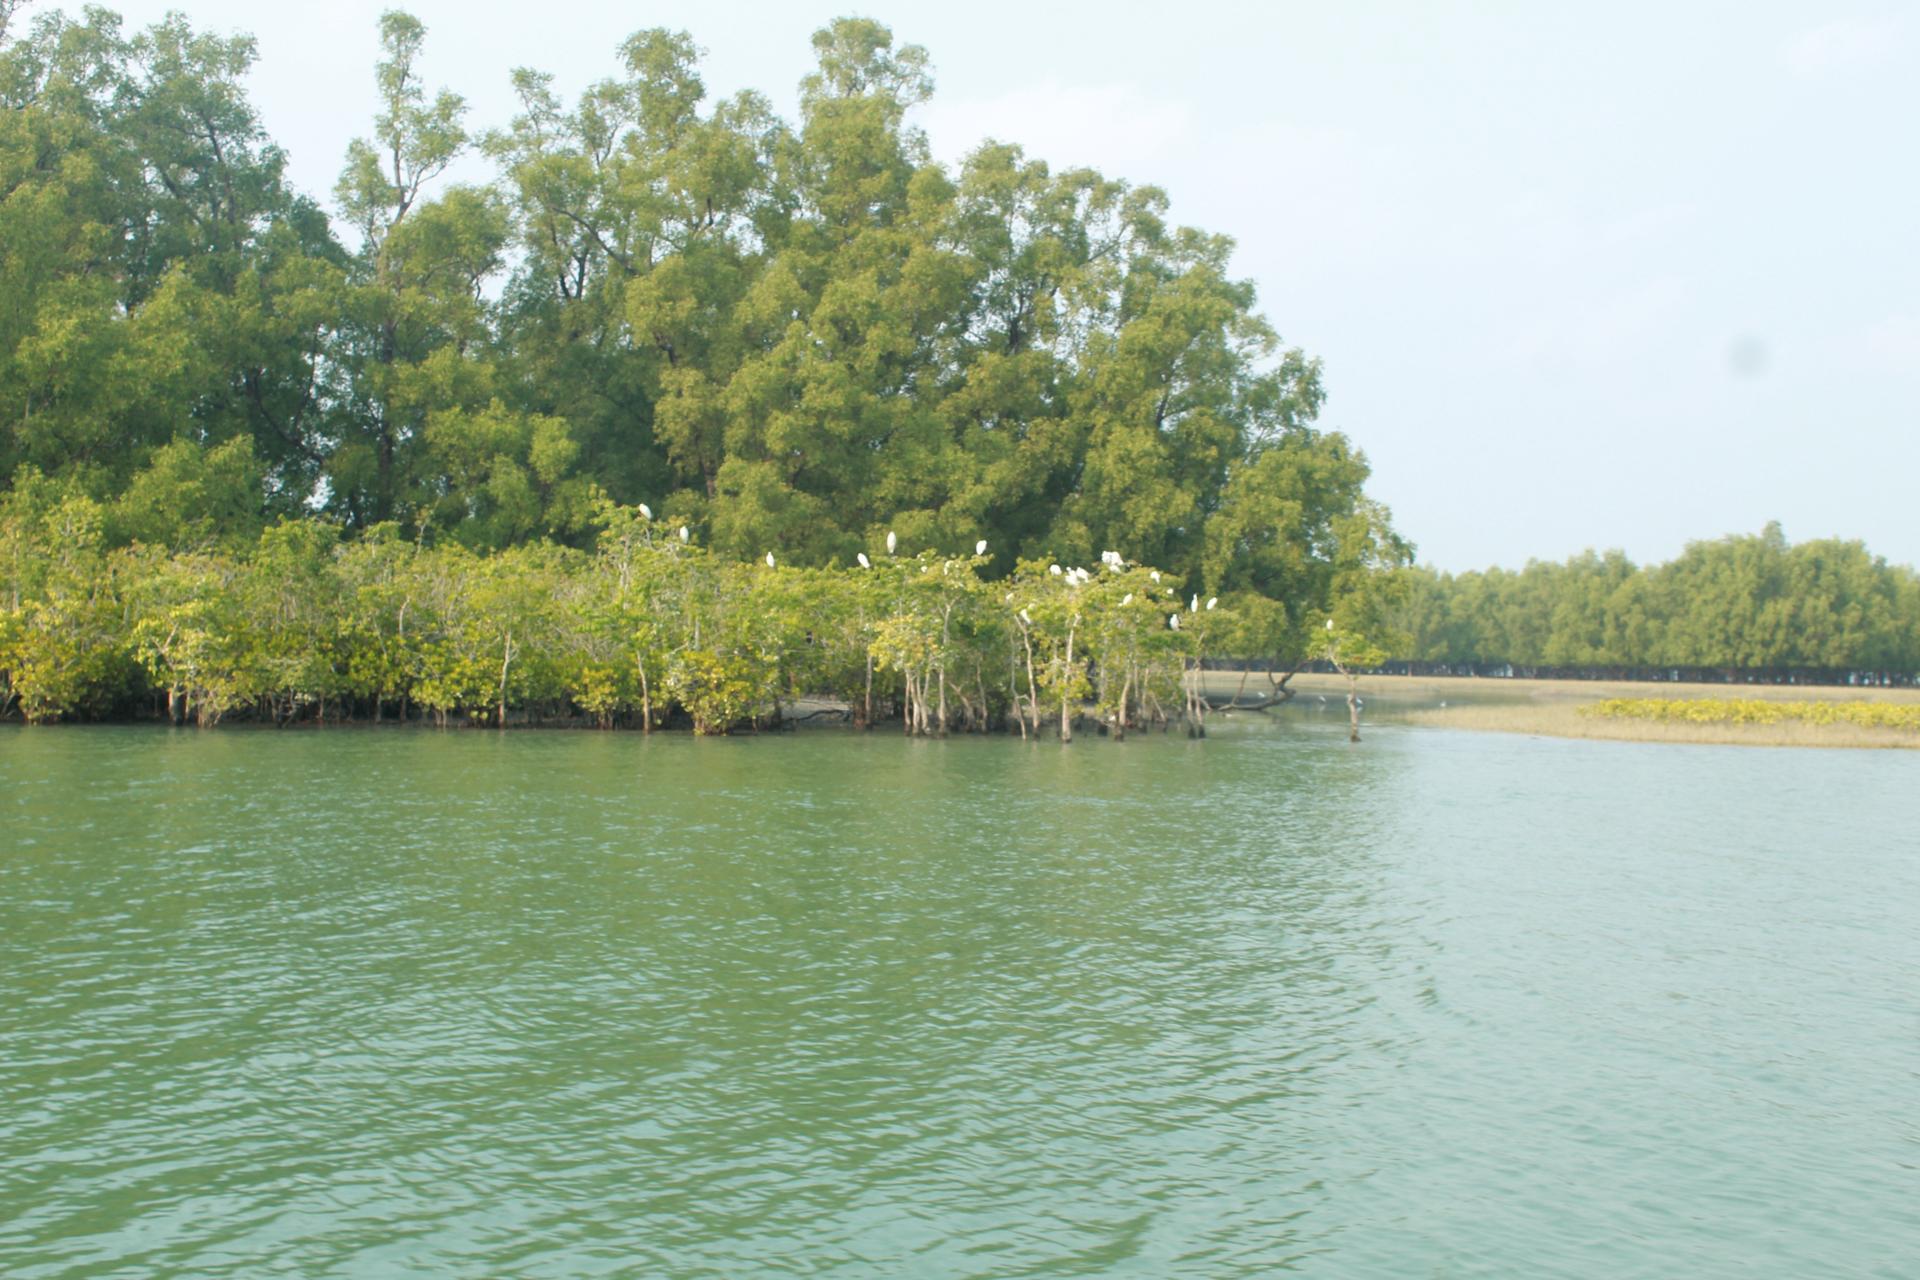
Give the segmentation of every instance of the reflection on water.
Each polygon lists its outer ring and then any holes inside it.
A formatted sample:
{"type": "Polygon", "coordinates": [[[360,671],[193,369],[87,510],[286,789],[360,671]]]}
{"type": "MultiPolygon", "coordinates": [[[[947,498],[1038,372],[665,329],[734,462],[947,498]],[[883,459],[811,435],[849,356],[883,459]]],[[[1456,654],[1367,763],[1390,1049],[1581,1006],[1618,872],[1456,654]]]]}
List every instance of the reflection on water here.
{"type": "Polygon", "coordinates": [[[1911,841],[1920,765],[1913,757],[1546,741],[1381,728],[1350,750],[1341,729],[1300,721],[1230,724],[1206,742],[913,742],[824,732],[731,743],[579,733],[10,731],[0,734],[0,982],[0,1272],[16,1277],[146,1276],[1019,1275],[1890,1274],[1920,1252],[1919,1117],[1920,864],[1911,841]]]}

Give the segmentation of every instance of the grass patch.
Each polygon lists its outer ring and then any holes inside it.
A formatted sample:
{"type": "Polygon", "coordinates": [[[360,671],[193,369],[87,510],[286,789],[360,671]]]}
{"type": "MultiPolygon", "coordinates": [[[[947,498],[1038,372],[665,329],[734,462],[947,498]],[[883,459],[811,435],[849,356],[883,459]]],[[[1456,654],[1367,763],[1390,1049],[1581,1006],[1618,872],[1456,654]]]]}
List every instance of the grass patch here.
{"type": "Polygon", "coordinates": [[[1834,725],[1920,732],[1920,705],[1848,700],[1786,700],[1747,698],[1611,698],[1580,708],[1581,714],[1608,719],[1643,720],[1661,724],[1778,726],[1785,724],[1834,725]]]}
{"type": "MultiPolygon", "coordinates": [[[[1829,686],[1679,684],[1441,677],[1364,676],[1359,686],[1366,703],[1362,726],[1387,723],[1586,739],[1761,746],[1920,749],[1920,689],[1829,686]],[[1648,716],[1601,712],[1600,706],[1703,706],[1687,714],[1664,711],[1648,716]],[[1744,716],[1726,709],[1746,706],[1744,716]],[[1655,688],[1666,697],[1646,697],[1655,688]]],[[[1275,718],[1321,715],[1344,723],[1345,682],[1340,677],[1305,673],[1292,681],[1296,699],[1273,710],[1275,718]]],[[[1239,673],[1209,672],[1208,689],[1224,696],[1238,688],[1239,673]]],[[[1255,673],[1247,683],[1248,694],[1264,691],[1267,678],[1255,673]]]]}
{"type": "Polygon", "coordinates": [[[1504,704],[1474,703],[1416,709],[1394,718],[1403,723],[1455,729],[1605,740],[1753,746],[1843,748],[1920,748],[1920,730],[1844,722],[1784,719],[1772,722],[1660,720],[1591,714],[1594,704],[1578,705],[1562,702],[1504,704]]]}

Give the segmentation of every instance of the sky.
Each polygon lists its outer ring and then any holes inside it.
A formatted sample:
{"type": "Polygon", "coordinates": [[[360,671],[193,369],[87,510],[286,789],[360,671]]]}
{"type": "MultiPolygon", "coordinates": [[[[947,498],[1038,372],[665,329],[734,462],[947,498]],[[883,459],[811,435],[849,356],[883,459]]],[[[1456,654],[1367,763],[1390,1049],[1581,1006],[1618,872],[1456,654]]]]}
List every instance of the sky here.
{"type": "MultiPolygon", "coordinates": [[[[707,53],[703,73],[714,97],[754,87],[792,118],[814,28],[845,12],[877,18],[932,55],[936,96],[916,113],[938,158],[953,163],[986,137],[1018,143],[1055,166],[1082,165],[1168,191],[1176,219],[1236,239],[1235,265],[1286,342],[1324,359],[1329,397],[1322,424],[1348,433],[1372,461],[1372,486],[1426,563],[1454,571],[1619,547],[1640,563],[1672,558],[1690,541],[1782,523],[1789,538],[1856,537],[1889,560],[1920,565],[1920,177],[1911,129],[1920,118],[1920,7],[1895,3],[1492,4],[1366,3],[867,3],[858,8],[806,0],[414,2],[428,28],[425,77],[467,97],[476,129],[505,123],[515,111],[507,74],[518,65],[549,71],[568,95],[614,71],[618,41],[643,26],[686,29],[707,53]]],[[[286,7],[245,0],[121,1],[113,6],[137,26],[180,8],[196,25],[258,37],[253,95],[299,186],[328,199],[348,140],[370,128],[379,2],[286,7]]]]}

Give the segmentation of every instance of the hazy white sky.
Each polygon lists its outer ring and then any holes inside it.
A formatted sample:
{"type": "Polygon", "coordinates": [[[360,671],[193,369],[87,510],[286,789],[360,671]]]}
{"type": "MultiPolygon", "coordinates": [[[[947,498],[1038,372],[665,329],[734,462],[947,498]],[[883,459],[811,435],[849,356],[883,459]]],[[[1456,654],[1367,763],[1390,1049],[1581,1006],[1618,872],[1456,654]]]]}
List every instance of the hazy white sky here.
{"type": "MultiPolygon", "coordinates": [[[[1920,174],[1912,131],[1920,116],[1920,8],[1902,4],[1640,3],[1583,6],[1275,3],[866,3],[856,10],[810,0],[487,3],[417,0],[410,9],[429,25],[427,77],[467,96],[476,127],[505,122],[514,109],[506,74],[516,64],[552,71],[568,92],[613,71],[617,41],[642,26],[686,28],[706,50],[709,90],[761,89],[790,114],[814,28],[843,11],[873,15],[931,51],[938,90],[920,116],[938,156],[953,160],[987,136],[1023,143],[1033,155],[1167,188],[1180,219],[1238,239],[1237,262],[1285,339],[1325,358],[1330,394],[1325,421],[1357,439],[1375,465],[1374,488],[1427,561],[1454,570],[1618,546],[1638,560],[1669,558],[1691,540],[1783,522],[1789,537],[1856,536],[1890,559],[1920,564],[1920,174]]],[[[137,24],[179,7],[197,24],[259,37],[255,97],[305,189],[329,194],[348,138],[368,128],[379,3],[284,6],[223,0],[126,0],[114,6],[137,24]]]]}

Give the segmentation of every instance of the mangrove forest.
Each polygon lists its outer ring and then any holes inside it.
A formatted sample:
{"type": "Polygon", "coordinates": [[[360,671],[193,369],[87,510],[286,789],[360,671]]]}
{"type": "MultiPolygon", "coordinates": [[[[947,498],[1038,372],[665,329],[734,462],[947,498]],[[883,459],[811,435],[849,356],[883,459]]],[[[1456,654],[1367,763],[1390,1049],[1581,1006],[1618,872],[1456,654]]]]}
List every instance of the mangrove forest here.
{"type": "Polygon", "coordinates": [[[754,91],[711,100],[687,34],[648,29],[608,47],[609,75],[568,101],[539,70],[512,71],[518,114],[484,124],[420,72],[428,32],[403,11],[379,18],[376,89],[326,202],[296,190],[245,89],[256,46],[173,17],[138,32],[99,7],[75,17],[0,0],[0,711],[38,721],[123,717],[688,725],[709,733],[799,713],[896,720],[914,732],[1204,724],[1203,663],[1228,657],[1268,667],[1267,704],[1305,662],[1363,671],[1394,657],[1471,670],[1504,664],[1920,670],[1920,585],[1851,542],[1786,543],[1779,531],[1696,546],[1671,565],[1639,570],[1616,555],[1458,577],[1412,568],[1413,549],[1368,491],[1365,455],[1319,420],[1325,397],[1320,362],[1282,342],[1232,268],[1230,239],[1170,222],[1166,194],[987,142],[954,167],[938,163],[909,113],[933,92],[927,52],[864,18],[826,25],[790,121],[754,91]]]}

